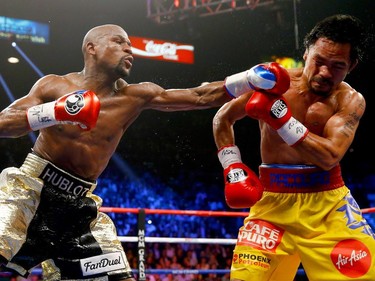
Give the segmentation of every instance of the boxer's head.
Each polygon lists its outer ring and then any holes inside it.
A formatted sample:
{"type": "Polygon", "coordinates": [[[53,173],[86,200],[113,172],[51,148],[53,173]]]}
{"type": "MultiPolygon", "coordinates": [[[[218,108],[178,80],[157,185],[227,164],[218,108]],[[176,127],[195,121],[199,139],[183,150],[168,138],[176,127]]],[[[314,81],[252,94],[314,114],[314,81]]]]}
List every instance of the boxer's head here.
{"type": "Polygon", "coordinates": [[[82,46],[82,50],[85,62],[85,68],[90,65],[93,65],[110,72],[113,71],[118,77],[125,77],[129,75],[133,60],[131,45],[128,35],[122,27],[112,24],[106,24],[95,27],[88,31],[83,40],[82,46]]]}

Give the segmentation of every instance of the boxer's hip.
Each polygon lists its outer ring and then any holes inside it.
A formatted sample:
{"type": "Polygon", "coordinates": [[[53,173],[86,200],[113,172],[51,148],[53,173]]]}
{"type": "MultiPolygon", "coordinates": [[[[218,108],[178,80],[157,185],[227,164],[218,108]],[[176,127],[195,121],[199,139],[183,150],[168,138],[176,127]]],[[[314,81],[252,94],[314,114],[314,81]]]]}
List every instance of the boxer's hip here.
{"type": "Polygon", "coordinates": [[[96,187],[96,182],[91,182],[80,178],[69,173],[58,167],[52,163],[40,157],[33,153],[29,153],[26,158],[24,162],[20,168],[21,171],[30,176],[41,179],[45,185],[52,186],[58,191],[64,194],[69,195],[76,197],[86,196],[88,192],[93,192],[96,187]]]}

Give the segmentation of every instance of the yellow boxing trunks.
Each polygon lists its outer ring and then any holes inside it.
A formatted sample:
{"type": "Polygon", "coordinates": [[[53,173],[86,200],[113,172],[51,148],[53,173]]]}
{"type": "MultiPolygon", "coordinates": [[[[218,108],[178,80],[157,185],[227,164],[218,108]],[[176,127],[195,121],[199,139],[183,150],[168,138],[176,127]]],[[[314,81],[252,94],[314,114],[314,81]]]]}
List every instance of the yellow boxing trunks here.
{"type": "Polygon", "coordinates": [[[314,166],[298,165],[261,165],[259,171],[260,179],[265,189],[262,199],[253,206],[239,231],[237,242],[235,247],[231,270],[231,279],[266,281],[293,281],[301,262],[310,281],[334,281],[347,280],[356,281],[360,280],[375,281],[375,234],[363,217],[359,207],[342,180],[340,166],[336,167],[329,171],[322,170],[314,166]]]}
{"type": "Polygon", "coordinates": [[[107,215],[98,211],[102,203],[101,198],[91,193],[96,188],[96,183],[86,181],[70,174],[34,154],[30,153],[20,168],[11,167],[4,170],[0,176],[0,261],[4,270],[16,272],[22,276],[27,277],[31,269],[45,260],[49,260],[49,276],[55,276],[51,280],[116,280],[134,277],[121,244],[117,237],[115,226],[107,215]]]}

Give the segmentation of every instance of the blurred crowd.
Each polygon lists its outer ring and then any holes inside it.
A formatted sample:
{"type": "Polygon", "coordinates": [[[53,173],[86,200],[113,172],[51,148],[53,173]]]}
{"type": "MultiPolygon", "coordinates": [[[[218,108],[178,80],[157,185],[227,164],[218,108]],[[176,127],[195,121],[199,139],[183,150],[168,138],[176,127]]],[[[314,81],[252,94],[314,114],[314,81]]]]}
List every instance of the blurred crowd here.
{"type": "MultiPolygon", "coordinates": [[[[166,183],[148,173],[144,173],[141,180],[131,180],[124,178],[114,180],[113,177],[104,177],[99,180],[96,193],[103,198],[103,206],[109,206],[127,208],[137,208],[183,210],[195,210],[224,211],[229,210],[224,201],[223,186],[217,187],[208,182],[196,181],[192,182],[193,174],[191,177],[183,175],[171,179],[166,183]]],[[[208,217],[185,215],[159,215],[153,214],[146,217],[146,236],[163,237],[186,237],[217,238],[235,238],[237,234],[238,228],[242,223],[243,219],[240,215],[237,217],[208,217]]],[[[108,213],[116,223],[118,236],[133,236],[137,235],[137,218],[136,214],[108,213]]]]}

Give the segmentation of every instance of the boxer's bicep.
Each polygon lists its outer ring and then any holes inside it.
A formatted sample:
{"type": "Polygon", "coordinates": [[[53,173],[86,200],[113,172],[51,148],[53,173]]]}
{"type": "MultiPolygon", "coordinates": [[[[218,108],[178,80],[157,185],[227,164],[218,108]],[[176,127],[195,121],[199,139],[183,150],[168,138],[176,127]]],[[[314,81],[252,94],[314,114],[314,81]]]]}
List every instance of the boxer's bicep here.
{"type": "Polygon", "coordinates": [[[341,107],[326,123],[324,131],[323,136],[329,139],[333,142],[336,147],[342,147],[343,155],[349,147],[353,140],[360,121],[364,113],[366,105],[364,99],[362,95],[358,94],[350,98],[348,103],[341,107]]]}

